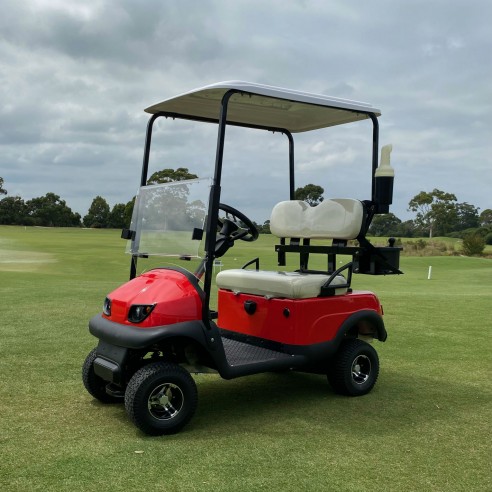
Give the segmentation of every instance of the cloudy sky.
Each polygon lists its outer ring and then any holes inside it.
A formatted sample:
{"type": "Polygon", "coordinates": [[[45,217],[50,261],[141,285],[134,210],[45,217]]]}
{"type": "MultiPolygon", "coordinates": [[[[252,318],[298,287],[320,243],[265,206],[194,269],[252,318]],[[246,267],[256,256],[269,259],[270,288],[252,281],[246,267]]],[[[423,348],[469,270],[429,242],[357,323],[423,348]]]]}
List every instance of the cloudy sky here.
{"type": "MultiPolygon", "coordinates": [[[[9,193],[27,199],[55,192],[74,210],[85,216],[94,196],[101,195],[112,205],[130,200],[138,186],[147,114],[142,109],[190,89],[224,80],[244,80],[368,102],[383,111],[380,120],[380,144],[393,143],[392,163],[397,172],[393,212],[402,219],[412,218],[407,209],[409,200],[420,191],[437,188],[457,195],[458,201],[470,203],[481,209],[492,208],[492,37],[490,30],[491,0],[362,1],[358,0],[85,0],[2,0],[0,31],[0,174],[9,193]]],[[[283,136],[250,131],[242,134],[236,129],[227,134],[223,199],[260,222],[268,218],[270,207],[287,193],[287,144],[283,136]]],[[[296,141],[298,186],[314,182],[325,188],[325,197],[369,198],[371,126],[365,122],[299,136],[296,141]]],[[[153,170],[183,166],[202,176],[211,175],[216,131],[215,125],[168,124],[159,125],[160,138],[151,162],[153,170]]]]}

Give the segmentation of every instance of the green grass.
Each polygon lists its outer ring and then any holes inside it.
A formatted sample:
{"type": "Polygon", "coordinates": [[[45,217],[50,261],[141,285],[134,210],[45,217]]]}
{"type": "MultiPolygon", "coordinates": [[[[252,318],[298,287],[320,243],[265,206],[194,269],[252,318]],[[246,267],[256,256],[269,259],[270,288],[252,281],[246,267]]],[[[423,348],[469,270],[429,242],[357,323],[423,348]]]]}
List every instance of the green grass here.
{"type": "MultiPolygon", "coordinates": [[[[0,489],[10,491],[160,490],[171,491],[245,491],[268,490],[291,491],[480,491],[492,489],[490,470],[491,366],[492,260],[460,257],[402,257],[401,266],[406,275],[382,277],[354,276],[354,287],[376,291],[383,303],[389,338],[385,344],[375,344],[381,359],[381,376],[373,392],[362,398],[347,398],[334,395],[323,377],[303,374],[264,374],[226,382],[215,376],[196,376],[199,394],[199,409],[190,424],[176,436],[153,438],[144,436],[129,422],[121,405],[104,406],[93,400],[82,387],[80,372],[83,359],[96,342],[87,329],[88,318],[99,311],[105,295],[128,278],[129,260],[118,232],[101,230],[23,228],[2,226],[0,230],[0,416],[0,489]],[[427,280],[428,266],[433,266],[432,280],[427,280]]],[[[240,243],[223,260],[226,268],[237,267],[259,255],[262,268],[274,268],[273,237],[263,236],[254,244],[240,243]]]]}
{"type": "MultiPolygon", "coordinates": [[[[403,248],[403,254],[408,255],[430,256],[431,255],[448,255],[461,254],[462,250],[462,239],[440,236],[439,237],[429,238],[400,238],[403,248]],[[420,251],[419,247],[415,252],[415,246],[423,242],[426,246],[425,251],[420,251]]],[[[377,246],[386,246],[388,238],[386,237],[371,237],[370,239],[373,244],[377,246]]],[[[492,245],[485,245],[483,253],[486,256],[492,256],[492,245]]]]}

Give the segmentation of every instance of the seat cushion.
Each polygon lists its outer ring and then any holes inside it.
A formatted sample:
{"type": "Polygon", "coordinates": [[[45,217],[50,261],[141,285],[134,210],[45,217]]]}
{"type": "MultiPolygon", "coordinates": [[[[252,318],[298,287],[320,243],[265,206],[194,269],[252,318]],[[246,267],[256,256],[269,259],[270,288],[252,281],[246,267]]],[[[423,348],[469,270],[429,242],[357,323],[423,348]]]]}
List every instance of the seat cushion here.
{"type": "MultiPolygon", "coordinates": [[[[217,274],[216,281],[218,287],[224,289],[239,293],[246,293],[274,298],[283,298],[298,299],[318,297],[322,287],[327,281],[330,275],[318,274],[308,274],[296,272],[283,272],[255,270],[233,269],[229,270],[225,270],[217,274]]],[[[333,286],[346,284],[346,280],[343,276],[339,275],[331,283],[333,286]]],[[[336,294],[342,294],[346,292],[346,288],[336,289],[336,294]]]]}
{"type": "Polygon", "coordinates": [[[304,201],[296,200],[280,202],[273,208],[270,220],[270,228],[272,233],[278,237],[291,238],[310,238],[339,239],[345,240],[354,239],[358,236],[361,230],[364,218],[363,204],[359,200],[345,199],[328,199],[313,207],[304,201]]]}

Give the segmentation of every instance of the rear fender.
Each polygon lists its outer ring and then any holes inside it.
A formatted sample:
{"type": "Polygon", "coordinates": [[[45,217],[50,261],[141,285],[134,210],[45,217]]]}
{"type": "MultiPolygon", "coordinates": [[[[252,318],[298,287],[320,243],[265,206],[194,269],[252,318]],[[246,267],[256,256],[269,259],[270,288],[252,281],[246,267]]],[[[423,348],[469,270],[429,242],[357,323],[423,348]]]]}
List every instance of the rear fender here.
{"type": "Polygon", "coordinates": [[[362,310],[352,315],[343,322],[338,333],[337,338],[341,342],[344,337],[357,337],[364,338],[368,337],[376,339],[382,342],[386,341],[387,337],[387,334],[382,316],[376,312],[371,310],[362,310]]]}
{"type": "Polygon", "coordinates": [[[316,372],[322,374],[326,373],[326,371],[341,345],[348,338],[360,338],[364,339],[368,337],[375,338],[383,342],[387,339],[387,335],[382,318],[376,311],[370,310],[363,310],[355,313],[346,319],[340,326],[334,339],[329,341],[307,346],[289,346],[289,352],[296,354],[305,356],[308,361],[308,365],[306,369],[310,372],[316,372]]]}

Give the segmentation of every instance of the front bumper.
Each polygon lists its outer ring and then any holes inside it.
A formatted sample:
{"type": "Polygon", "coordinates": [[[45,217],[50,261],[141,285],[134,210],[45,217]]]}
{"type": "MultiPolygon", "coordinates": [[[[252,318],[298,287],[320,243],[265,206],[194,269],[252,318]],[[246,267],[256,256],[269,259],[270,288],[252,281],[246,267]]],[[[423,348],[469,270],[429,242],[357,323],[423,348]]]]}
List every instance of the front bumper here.
{"type": "MultiPolygon", "coordinates": [[[[141,357],[147,351],[155,350],[168,339],[175,338],[186,338],[191,339],[198,343],[209,353],[217,349],[217,344],[213,344],[213,333],[217,332],[216,328],[209,336],[211,340],[209,341],[205,334],[206,328],[201,320],[196,320],[149,328],[144,328],[113,322],[98,314],[89,321],[89,332],[100,340],[97,349],[97,356],[94,362],[94,373],[104,380],[119,385],[125,385],[128,378],[129,367],[134,364],[135,355],[141,357]]],[[[215,336],[216,340],[220,336],[215,336]]]]}
{"type": "Polygon", "coordinates": [[[173,336],[186,336],[194,339],[202,344],[206,343],[204,332],[204,325],[200,320],[177,323],[170,325],[159,326],[152,328],[139,328],[141,327],[117,323],[111,321],[98,314],[89,321],[89,330],[91,334],[97,338],[117,347],[123,347],[136,350],[148,348],[166,338],[173,336]]]}

